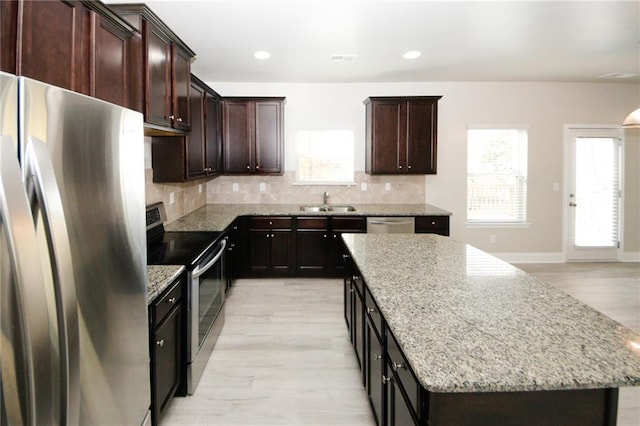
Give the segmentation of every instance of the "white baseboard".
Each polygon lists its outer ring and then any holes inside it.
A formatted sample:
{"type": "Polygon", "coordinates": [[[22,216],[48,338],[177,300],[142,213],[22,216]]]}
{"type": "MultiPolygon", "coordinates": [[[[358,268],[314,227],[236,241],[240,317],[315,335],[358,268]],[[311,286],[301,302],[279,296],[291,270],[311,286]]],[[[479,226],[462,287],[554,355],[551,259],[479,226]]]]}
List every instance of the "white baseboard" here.
{"type": "Polygon", "coordinates": [[[509,263],[564,263],[564,258],[563,253],[545,252],[540,253],[490,253],[493,255],[509,263]]]}
{"type": "MultiPolygon", "coordinates": [[[[509,263],[563,263],[565,262],[563,253],[547,252],[540,253],[489,253],[509,263]]],[[[640,252],[622,252],[618,261],[621,262],[640,262],[640,252]]]]}
{"type": "Polygon", "coordinates": [[[640,252],[624,252],[620,254],[620,257],[619,261],[622,262],[640,262],[640,252]]]}

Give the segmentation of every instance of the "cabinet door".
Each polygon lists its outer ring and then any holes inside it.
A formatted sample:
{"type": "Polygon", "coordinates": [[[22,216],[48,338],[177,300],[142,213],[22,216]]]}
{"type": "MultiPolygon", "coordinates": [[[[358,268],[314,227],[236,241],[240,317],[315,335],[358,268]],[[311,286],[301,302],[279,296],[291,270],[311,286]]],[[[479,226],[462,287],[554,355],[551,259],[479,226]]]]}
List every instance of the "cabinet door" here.
{"type": "Polygon", "coordinates": [[[90,15],[91,25],[91,36],[93,40],[90,65],[90,95],[109,102],[129,108],[133,107],[132,88],[130,84],[130,50],[132,39],[132,35],[117,27],[109,21],[92,11],[90,15]]]}
{"type": "Polygon", "coordinates": [[[171,44],[167,37],[159,31],[148,21],[144,21],[144,36],[146,65],[145,112],[145,118],[148,123],[169,127],[172,125],[171,114],[171,44]]]}
{"type": "Polygon", "coordinates": [[[249,268],[251,272],[268,272],[271,268],[271,232],[267,230],[249,230],[249,268]]]}
{"type": "Polygon", "coordinates": [[[367,393],[376,423],[379,425],[384,425],[384,382],[383,382],[385,370],[384,369],[385,363],[382,343],[373,328],[372,324],[367,317],[365,321],[366,339],[366,358],[367,362],[366,373],[367,380],[366,381],[367,393]]]}
{"type": "Polygon", "coordinates": [[[282,102],[272,101],[260,101],[255,103],[255,170],[257,173],[274,174],[280,174],[283,172],[282,167],[282,154],[283,148],[282,125],[282,102]]]}
{"type": "Polygon", "coordinates": [[[279,273],[287,273],[292,271],[294,265],[293,256],[293,230],[273,230],[271,233],[271,259],[273,271],[279,273]]]}
{"type": "Polygon", "coordinates": [[[173,396],[179,384],[180,378],[180,365],[181,359],[180,354],[181,344],[180,340],[181,332],[180,327],[181,323],[180,318],[181,308],[176,308],[153,333],[152,346],[152,369],[151,373],[152,381],[152,397],[154,424],[158,424],[158,420],[162,412],[173,396]]]}
{"type": "Polygon", "coordinates": [[[403,173],[404,150],[406,146],[406,118],[404,114],[403,101],[373,101],[371,105],[372,111],[371,122],[368,126],[371,130],[371,155],[371,173],[390,174],[403,173]],[[399,158],[402,153],[403,158],[399,158]]]}
{"type": "Polygon", "coordinates": [[[251,148],[252,130],[250,124],[250,116],[251,106],[249,102],[239,101],[223,101],[223,173],[250,173],[252,170],[251,162],[252,158],[251,148]]]}
{"type": "Polygon", "coordinates": [[[349,333],[350,341],[353,342],[353,308],[355,293],[352,283],[351,279],[347,277],[343,281],[343,311],[345,320],[349,333]]]}
{"type": "Polygon", "coordinates": [[[180,130],[184,130],[188,131],[191,127],[191,119],[190,82],[191,78],[190,65],[190,58],[185,52],[174,44],[171,45],[172,59],[172,92],[173,106],[172,110],[173,122],[173,127],[180,130]]]}
{"type": "Polygon", "coordinates": [[[415,100],[407,102],[407,120],[406,169],[406,173],[421,174],[436,174],[437,146],[437,101],[415,100]]]}
{"type": "Polygon", "coordinates": [[[329,239],[328,230],[312,229],[298,229],[296,237],[297,271],[303,275],[319,275],[325,273],[327,269],[327,255],[329,239]]]}
{"type": "Polygon", "coordinates": [[[83,14],[86,9],[78,2],[56,1],[22,1],[22,37],[18,44],[21,48],[18,53],[17,74],[31,78],[60,87],[78,92],[88,93],[82,90],[83,72],[83,56],[87,53],[83,44],[83,14]]]}
{"type": "Polygon", "coordinates": [[[409,406],[403,396],[396,377],[392,375],[387,382],[387,426],[406,426],[419,424],[413,418],[410,407],[409,406]]]}
{"type": "Polygon", "coordinates": [[[186,156],[187,162],[186,179],[192,179],[205,176],[205,151],[203,117],[204,113],[203,109],[205,92],[199,85],[192,83],[190,93],[191,125],[191,130],[186,137],[186,147],[187,151],[186,156]]]}
{"type": "Polygon", "coordinates": [[[205,101],[205,153],[206,157],[205,166],[207,170],[207,175],[215,175],[220,174],[221,170],[221,110],[220,101],[212,96],[206,94],[205,101]]]}
{"type": "Polygon", "coordinates": [[[363,296],[357,289],[355,283],[354,284],[355,293],[353,311],[353,344],[355,353],[362,372],[362,381],[364,385],[366,382],[366,368],[365,361],[363,357],[365,352],[364,337],[365,336],[364,329],[364,309],[363,296]]]}

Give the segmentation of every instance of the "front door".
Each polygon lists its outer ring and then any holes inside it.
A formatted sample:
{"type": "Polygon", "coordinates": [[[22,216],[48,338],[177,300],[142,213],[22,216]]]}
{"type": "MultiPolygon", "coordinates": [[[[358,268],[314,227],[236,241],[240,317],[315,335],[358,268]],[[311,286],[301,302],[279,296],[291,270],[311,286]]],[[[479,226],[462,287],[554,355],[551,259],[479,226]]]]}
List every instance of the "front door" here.
{"type": "Polygon", "coordinates": [[[565,166],[567,170],[565,200],[565,257],[567,261],[614,261],[618,259],[619,237],[619,218],[621,194],[620,185],[620,162],[622,146],[622,137],[620,128],[576,128],[566,128],[565,134],[566,152],[565,166]]]}

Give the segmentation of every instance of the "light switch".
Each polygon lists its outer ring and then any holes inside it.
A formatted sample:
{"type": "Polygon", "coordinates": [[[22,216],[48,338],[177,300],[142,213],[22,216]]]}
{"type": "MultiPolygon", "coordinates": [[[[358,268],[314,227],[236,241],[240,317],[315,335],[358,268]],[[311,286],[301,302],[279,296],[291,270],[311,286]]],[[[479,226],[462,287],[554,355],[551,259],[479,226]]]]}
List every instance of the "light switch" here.
{"type": "Polygon", "coordinates": [[[558,192],[560,189],[560,184],[558,182],[554,182],[553,185],[553,190],[554,192],[558,192]]]}
{"type": "Polygon", "coordinates": [[[391,184],[390,182],[386,182],[385,185],[385,189],[386,191],[390,191],[391,189],[391,184]]]}
{"type": "Polygon", "coordinates": [[[238,192],[239,188],[239,187],[238,183],[234,183],[236,182],[232,183],[232,191],[234,192],[238,192]]]}
{"type": "Polygon", "coordinates": [[[262,183],[259,183],[259,191],[261,192],[265,192],[266,190],[266,184],[264,182],[260,182],[262,183]]]}
{"type": "Polygon", "coordinates": [[[361,185],[361,191],[367,191],[367,182],[362,182],[361,185]]]}

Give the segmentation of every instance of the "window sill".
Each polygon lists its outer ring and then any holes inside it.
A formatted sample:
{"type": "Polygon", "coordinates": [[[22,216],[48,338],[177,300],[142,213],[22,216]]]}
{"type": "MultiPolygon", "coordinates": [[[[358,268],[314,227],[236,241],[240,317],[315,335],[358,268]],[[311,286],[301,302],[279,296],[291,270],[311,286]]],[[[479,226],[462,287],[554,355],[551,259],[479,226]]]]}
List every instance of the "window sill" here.
{"type": "Polygon", "coordinates": [[[467,228],[530,228],[531,223],[527,222],[467,222],[466,225],[467,228]]]}

